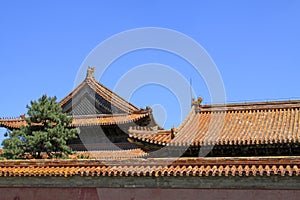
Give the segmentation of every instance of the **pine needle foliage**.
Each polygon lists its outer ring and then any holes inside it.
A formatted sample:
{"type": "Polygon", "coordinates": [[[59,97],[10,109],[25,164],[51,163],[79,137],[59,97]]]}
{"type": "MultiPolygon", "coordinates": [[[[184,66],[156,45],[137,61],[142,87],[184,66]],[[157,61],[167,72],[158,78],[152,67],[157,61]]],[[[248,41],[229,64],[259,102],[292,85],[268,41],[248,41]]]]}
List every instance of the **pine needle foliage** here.
{"type": "Polygon", "coordinates": [[[2,144],[4,148],[4,155],[8,158],[14,159],[19,158],[24,158],[26,154],[31,156],[30,157],[38,159],[42,158],[42,154],[47,154],[48,158],[57,157],[65,157],[73,152],[66,142],[77,137],[77,128],[70,128],[73,118],[62,112],[62,109],[56,101],[57,97],[49,97],[44,95],[36,101],[31,101],[30,104],[26,107],[28,110],[25,119],[27,125],[7,133],[8,138],[3,141],[2,144]]]}

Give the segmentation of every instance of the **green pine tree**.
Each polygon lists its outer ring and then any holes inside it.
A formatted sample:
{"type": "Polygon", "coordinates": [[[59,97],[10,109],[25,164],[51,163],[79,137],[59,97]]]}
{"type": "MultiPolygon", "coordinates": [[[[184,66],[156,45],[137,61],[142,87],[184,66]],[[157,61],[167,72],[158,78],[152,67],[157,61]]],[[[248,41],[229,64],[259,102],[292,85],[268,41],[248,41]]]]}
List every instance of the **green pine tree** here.
{"type": "Polygon", "coordinates": [[[72,153],[71,148],[67,145],[67,141],[77,137],[77,129],[69,127],[73,119],[62,112],[62,109],[56,101],[57,97],[48,97],[44,95],[37,101],[31,101],[27,107],[28,111],[25,120],[28,126],[23,126],[18,130],[14,130],[8,133],[8,138],[3,141],[2,143],[4,150],[4,155],[8,158],[23,158],[24,154],[28,154],[35,158],[42,158],[41,153],[47,153],[48,157],[58,156],[66,156],[72,153]]]}

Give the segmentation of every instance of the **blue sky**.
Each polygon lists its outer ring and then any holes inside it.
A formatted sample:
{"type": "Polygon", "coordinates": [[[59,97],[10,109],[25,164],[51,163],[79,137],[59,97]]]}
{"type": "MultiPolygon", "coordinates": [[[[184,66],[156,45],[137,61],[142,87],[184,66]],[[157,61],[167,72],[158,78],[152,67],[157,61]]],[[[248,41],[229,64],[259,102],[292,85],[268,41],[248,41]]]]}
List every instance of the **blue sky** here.
{"type": "MultiPolygon", "coordinates": [[[[1,89],[0,108],[0,117],[14,117],[26,112],[26,105],[33,99],[37,99],[43,94],[54,95],[61,99],[73,90],[77,73],[84,60],[97,45],[111,36],[130,29],[146,27],[158,27],[171,29],[182,33],[190,37],[203,46],[214,61],[222,77],[226,92],[226,102],[259,101],[289,99],[300,99],[299,83],[300,59],[299,55],[300,43],[300,2],[295,0],[285,1],[268,0],[264,1],[197,1],[157,1],[79,1],[11,1],[0,1],[0,65],[1,69],[0,80],[1,89]]],[[[210,96],[204,81],[198,77],[194,77],[193,70],[185,70],[191,67],[184,59],[166,52],[155,50],[146,50],[132,53],[121,57],[112,64],[107,72],[101,79],[102,83],[112,89],[123,74],[136,66],[149,63],[161,63],[175,69],[187,79],[192,78],[193,87],[197,96],[203,96],[205,104],[210,102],[210,96]]],[[[166,88],[154,84],[142,87],[135,91],[129,100],[138,107],[153,106],[158,119],[167,128],[173,125],[178,126],[181,122],[180,111],[176,97],[166,88]]],[[[0,140],[2,140],[5,129],[0,129],[0,140]]],[[[190,95],[190,91],[186,91],[186,95],[190,95]]]]}

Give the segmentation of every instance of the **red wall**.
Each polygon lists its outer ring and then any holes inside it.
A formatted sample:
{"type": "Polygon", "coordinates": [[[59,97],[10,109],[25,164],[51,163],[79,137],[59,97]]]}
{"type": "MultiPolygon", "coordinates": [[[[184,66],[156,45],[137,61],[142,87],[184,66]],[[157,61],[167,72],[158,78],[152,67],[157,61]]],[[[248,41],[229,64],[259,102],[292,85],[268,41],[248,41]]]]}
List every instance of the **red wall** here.
{"type": "Polygon", "coordinates": [[[241,200],[253,199],[257,200],[261,199],[265,200],[284,199],[289,200],[300,199],[300,190],[258,190],[236,189],[164,189],[130,188],[59,188],[0,188],[0,200],[30,200],[34,199],[53,200],[63,200],[68,199],[75,200],[79,199],[90,200],[98,199],[105,200],[118,200],[120,199],[137,200],[141,199],[146,200],[165,199],[163,200],[172,199],[202,199],[207,200],[211,199],[216,200],[220,199],[241,200]]]}

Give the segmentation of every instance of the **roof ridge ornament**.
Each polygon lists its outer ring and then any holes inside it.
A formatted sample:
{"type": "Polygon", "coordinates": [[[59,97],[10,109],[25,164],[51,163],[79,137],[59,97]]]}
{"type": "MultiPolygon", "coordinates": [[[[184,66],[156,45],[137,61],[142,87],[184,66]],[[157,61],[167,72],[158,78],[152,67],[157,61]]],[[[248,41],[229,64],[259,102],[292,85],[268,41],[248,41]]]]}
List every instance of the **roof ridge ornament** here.
{"type": "Polygon", "coordinates": [[[173,126],[175,125],[173,125],[170,131],[171,131],[171,139],[174,139],[176,131],[175,127],[173,126]]]}
{"type": "Polygon", "coordinates": [[[86,79],[94,79],[94,77],[95,67],[92,67],[88,66],[86,77],[86,79]]]}
{"type": "Polygon", "coordinates": [[[192,100],[192,106],[202,107],[201,106],[201,104],[203,100],[201,97],[198,97],[196,101],[193,97],[192,100]]]}

